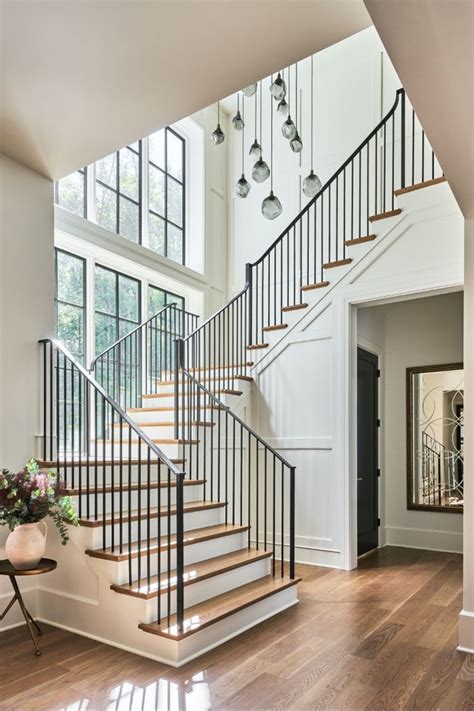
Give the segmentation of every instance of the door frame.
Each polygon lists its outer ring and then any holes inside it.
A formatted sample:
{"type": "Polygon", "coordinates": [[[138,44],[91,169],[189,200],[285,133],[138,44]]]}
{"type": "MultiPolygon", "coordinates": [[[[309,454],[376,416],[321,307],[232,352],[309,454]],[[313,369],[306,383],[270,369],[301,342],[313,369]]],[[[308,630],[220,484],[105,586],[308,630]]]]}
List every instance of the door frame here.
{"type": "Polygon", "coordinates": [[[335,348],[335,387],[337,410],[341,414],[336,419],[336,439],[340,446],[335,457],[336,471],[339,471],[340,505],[341,569],[351,570],[358,567],[357,544],[357,349],[358,345],[378,355],[381,374],[379,385],[379,415],[381,422],[379,433],[379,463],[381,470],[379,489],[379,515],[382,523],[379,533],[379,547],[385,546],[384,513],[385,490],[384,483],[384,404],[382,395],[384,383],[384,359],[379,345],[357,337],[357,311],[359,307],[383,305],[449,293],[462,290],[463,284],[451,284],[445,287],[412,289],[412,288],[396,290],[378,285],[371,290],[368,284],[361,286],[354,284],[334,302],[339,347],[335,348]]]}

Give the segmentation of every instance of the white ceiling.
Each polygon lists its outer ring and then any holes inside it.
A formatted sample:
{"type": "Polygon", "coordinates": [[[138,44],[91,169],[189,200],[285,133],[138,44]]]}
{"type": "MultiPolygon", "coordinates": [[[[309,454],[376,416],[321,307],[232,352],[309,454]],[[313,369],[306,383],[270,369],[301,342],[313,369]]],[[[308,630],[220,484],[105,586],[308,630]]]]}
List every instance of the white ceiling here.
{"type": "Polygon", "coordinates": [[[48,177],[56,179],[109,153],[113,150],[196,111],[252,82],[363,29],[371,24],[362,0],[1,0],[1,64],[0,151],[48,177]]]}
{"type": "Polygon", "coordinates": [[[474,2],[469,0],[386,0],[364,0],[371,17],[432,145],[465,217],[474,217],[474,2]]]}

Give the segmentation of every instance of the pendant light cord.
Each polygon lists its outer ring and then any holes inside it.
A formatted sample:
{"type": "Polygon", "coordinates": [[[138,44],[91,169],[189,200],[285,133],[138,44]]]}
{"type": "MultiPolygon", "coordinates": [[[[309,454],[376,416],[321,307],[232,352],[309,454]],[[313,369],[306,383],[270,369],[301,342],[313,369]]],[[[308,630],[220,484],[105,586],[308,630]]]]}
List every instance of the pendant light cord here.
{"type": "Polygon", "coordinates": [[[297,133],[298,131],[298,62],[296,62],[295,69],[295,75],[296,79],[295,84],[295,97],[296,101],[295,106],[295,122],[297,133]]]}
{"type": "Polygon", "coordinates": [[[257,106],[258,92],[256,88],[255,95],[255,114],[254,118],[255,130],[255,141],[257,141],[257,112],[258,104],[257,106]]]}
{"type": "MultiPolygon", "coordinates": [[[[270,92],[270,116],[271,120],[270,133],[270,180],[271,180],[270,184],[271,192],[273,192],[273,97],[270,92]]],[[[273,84],[273,74],[271,77],[271,84],[273,84]]]]}
{"type": "Polygon", "coordinates": [[[220,124],[220,101],[218,101],[217,104],[218,121],[217,122],[219,126],[220,124]]]}
{"type": "Polygon", "coordinates": [[[287,83],[288,89],[287,93],[288,97],[288,116],[291,117],[291,67],[290,65],[287,69],[288,74],[287,75],[287,83]]]}
{"type": "Polygon", "coordinates": [[[262,81],[260,81],[260,144],[262,148],[262,153],[263,151],[263,146],[262,125],[262,81]]]}
{"type": "Polygon", "coordinates": [[[243,123],[242,132],[242,175],[244,175],[244,148],[245,142],[244,138],[245,134],[245,110],[244,108],[245,104],[244,95],[242,95],[242,119],[243,123]]]}
{"type": "Polygon", "coordinates": [[[314,168],[314,134],[315,130],[314,121],[314,55],[311,55],[311,170],[315,169],[314,168]]]}

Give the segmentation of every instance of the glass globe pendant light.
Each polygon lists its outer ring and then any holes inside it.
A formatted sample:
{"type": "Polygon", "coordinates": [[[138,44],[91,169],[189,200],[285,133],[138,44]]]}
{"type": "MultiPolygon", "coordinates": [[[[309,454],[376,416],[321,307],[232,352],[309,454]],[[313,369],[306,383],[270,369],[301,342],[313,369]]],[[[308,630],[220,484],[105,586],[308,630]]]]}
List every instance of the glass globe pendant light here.
{"type": "Polygon", "coordinates": [[[240,95],[238,92],[237,97],[237,112],[233,118],[232,121],[235,130],[240,131],[242,131],[244,127],[244,122],[241,115],[240,110],[240,95]]]}
{"type": "Polygon", "coordinates": [[[273,191],[273,114],[272,107],[270,107],[270,152],[271,174],[270,194],[263,200],[261,208],[263,216],[269,220],[274,220],[282,214],[282,206],[280,201],[273,191]]]}
{"type": "Polygon", "coordinates": [[[250,98],[256,93],[257,89],[257,84],[256,82],[252,84],[251,84],[241,90],[246,97],[250,98]]]}
{"type": "Polygon", "coordinates": [[[252,171],[252,177],[254,181],[258,183],[262,183],[270,177],[270,169],[267,163],[263,159],[263,149],[261,148],[262,138],[262,114],[263,116],[262,107],[262,84],[260,81],[260,156],[253,166],[252,171]]]}
{"type": "Polygon", "coordinates": [[[225,135],[221,128],[220,123],[220,102],[218,101],[217,103],[218,121],[216,129],[212,132],[211,136],[211,140],[215,145],[219,145],[223,143],[225,139],[225,135]]]}
{"type": "Polygon", "coordinates": [[[283,98],[279,103],[277,107],[277,111],[285,117],[288,113],[288,105],[285,98],[283,98]]]}
{"type": "Polygon", "coordinates": [[[296,72],[295,95],[296,99],[295,104],[296,133],[290,141],[290,147],[294,153],[301,153],[303,147],[303,143],[299,135],[298,128],[298,67],[298,63],[296,63],[295,74],[296,72]]]}
{"type": "Polygon", "coordinates": [[[283,124],[281,129],[283,137],[288,140],[292,140],[296,134],[296,127],[291,117],[290,91],[291,77],[291,69],[289,66],[288,71],[288,116],[286,120],[283,124]]]}
{"type": "Polygon", "coordinates": [[[303,180],[302,189],[305,196],[309,198],[312,198],[319,193],[322,188],[321,180],[314,172],[313,168],[314,162],[314,136],[315,130],[313,110],[314,112],[314,93],[313,60],[313,56],[311,56],[311,166],[311,170],[308,176],[303,180]]]}
{"type": "Polygon", "coordinates": [[[259,160],[262,155],[262,149],[257,139],[257,92],[255,92],[254,113],[254,122],[255,132],[254,130],[255,137],[254,141],[251,146],[249,152],[250,157],[255,160],[259,160]]]}
{"type": "Polygon", "coordinates": [[[272,95],[275,100],[279,101],[285,97],[286,93],[286,85],[284,80],[279,72],[276,79],[271,83],[270,87],[270,91],[272,95]]]}
{"type": "MultiPolygon", "coordinates": [[[[237,182],[235,189],[236,195],[241,198],[246,198],[251,188],[250,183],[246,180],[244,172],[244,157],[245,135],[245,123],[242,129],[242,172],[240,179],[237,182]]],[[[244,97],[242,100],[242,112],[244,115],[244,97]]]]}

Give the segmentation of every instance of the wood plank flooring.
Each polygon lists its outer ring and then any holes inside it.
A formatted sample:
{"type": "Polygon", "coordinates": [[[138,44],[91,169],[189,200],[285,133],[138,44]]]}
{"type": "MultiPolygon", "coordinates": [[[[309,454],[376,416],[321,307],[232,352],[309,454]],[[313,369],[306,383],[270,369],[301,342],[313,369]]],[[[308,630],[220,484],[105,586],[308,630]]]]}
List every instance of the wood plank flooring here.
{"type": "Polygon", "coordinates": [[[186,711],[258,709],[396,711],[465,711],[474,709],[474,656],[456,651],[462,580],[461,556],[390,547],[363,558],[358,569],[350,572],[297,565],[297,574],[304,578],[299,586],[300,604],[177,670],[49,626],[41,640],[43,656],[35,659],[25,627],[0,634],[0,711],[156,711],[186,711]]]}

